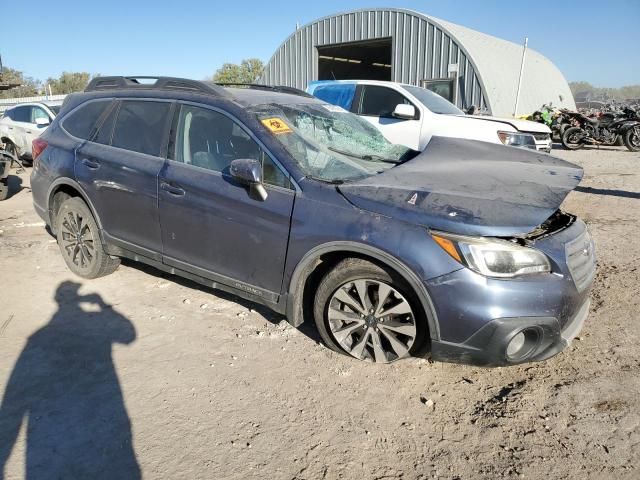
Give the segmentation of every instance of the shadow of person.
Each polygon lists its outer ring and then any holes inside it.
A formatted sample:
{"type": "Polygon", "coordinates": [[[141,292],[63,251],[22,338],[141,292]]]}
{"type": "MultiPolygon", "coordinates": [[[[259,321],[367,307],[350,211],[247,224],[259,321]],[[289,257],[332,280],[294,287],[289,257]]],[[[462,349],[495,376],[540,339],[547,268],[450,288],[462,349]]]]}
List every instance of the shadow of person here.
{"type": "Polygon", "coordinates": [[[79,283],[63,282],[58,286],[55,296],[59,308],[47,325],[31,335],[13,368],[0,405],[0,480],[22,424],[26,419],[26,478],[53,478],[57,479],[86,478],[140,478],[140,472],[132,443],[131,427],[112,357],[112,343],[130,344],[135,340],[136,334],[133,323],[106,304],[98,294],[79,295],[79,283]]]}

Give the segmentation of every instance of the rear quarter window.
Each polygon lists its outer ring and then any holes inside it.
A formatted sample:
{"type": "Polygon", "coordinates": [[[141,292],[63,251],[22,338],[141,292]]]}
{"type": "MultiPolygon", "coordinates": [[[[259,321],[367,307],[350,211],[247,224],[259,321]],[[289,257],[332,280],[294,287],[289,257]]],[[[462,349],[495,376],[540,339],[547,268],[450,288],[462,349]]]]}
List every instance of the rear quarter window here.
{"type": "Polygon", "coordinates": [[[88,102],[84,104],[67,116],[62,123],[63,128],[69,133],[74,136],[83,139],[88,139],[92,132],[98,120],[110,104],[112,100],[98,100],[88,102]]]}

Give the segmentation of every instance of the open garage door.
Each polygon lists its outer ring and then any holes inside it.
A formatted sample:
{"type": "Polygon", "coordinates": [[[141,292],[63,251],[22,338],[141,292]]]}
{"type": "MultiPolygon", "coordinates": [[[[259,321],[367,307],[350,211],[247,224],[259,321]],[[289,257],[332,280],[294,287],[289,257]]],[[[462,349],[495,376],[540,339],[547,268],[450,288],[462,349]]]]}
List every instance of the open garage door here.
{"type": "Polygon", "coordinates": [[[392,47],[392,38],[387,38],[364,41],[317,46],[318,54],[318,80],[337,80],[360,79],[391,81],[392,47]]]}

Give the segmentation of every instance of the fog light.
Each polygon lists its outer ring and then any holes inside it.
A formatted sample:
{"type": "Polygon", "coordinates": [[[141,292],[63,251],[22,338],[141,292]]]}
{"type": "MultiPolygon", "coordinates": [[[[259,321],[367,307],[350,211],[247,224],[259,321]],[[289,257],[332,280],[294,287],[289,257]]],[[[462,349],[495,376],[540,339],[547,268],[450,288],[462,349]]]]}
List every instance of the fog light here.
{"type": "Polygon", "coordinates": [[[509,361],[521,361],[534,354],[541,340],[542,333],[537,327],[529,327],[519,332],[511,338],[507,346],[505,353],[509,361]]]}
{"type": "Polygon", "coordinates": [[[520,332],[514,336],[509,343],[506,350],[507,357],[514,357],[518,355],[518,354],[525,344],[526,338],[524,332],[520,332]]]}

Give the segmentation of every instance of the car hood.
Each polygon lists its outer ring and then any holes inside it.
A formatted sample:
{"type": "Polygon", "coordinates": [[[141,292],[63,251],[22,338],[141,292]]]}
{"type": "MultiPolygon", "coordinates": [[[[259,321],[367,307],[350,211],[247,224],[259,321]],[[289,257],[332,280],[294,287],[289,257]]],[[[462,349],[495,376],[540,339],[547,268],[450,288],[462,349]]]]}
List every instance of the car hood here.
{"type": "Polygon", "coordinates": [[[340,185],[339,190],[346,199],[359,208],[434,229],[468,235],[497,236],[522,236],[534,230],[555,212],[568,194],[582,179],[583,171],[580,167],[549,155],[518,148],[456,138],[434,137],[426,150],[411,160],[373,176],[340,185]]]}
{"type": "Polygon", "coordinates": [[[510,118],[503,118],[479,115],[466,115],[460,117],[467,119],[485,121],[508,124],[517,130],[524,132],[543,133],[550,133],[549,127],[541,123],[526,120],[510,118]]]}

